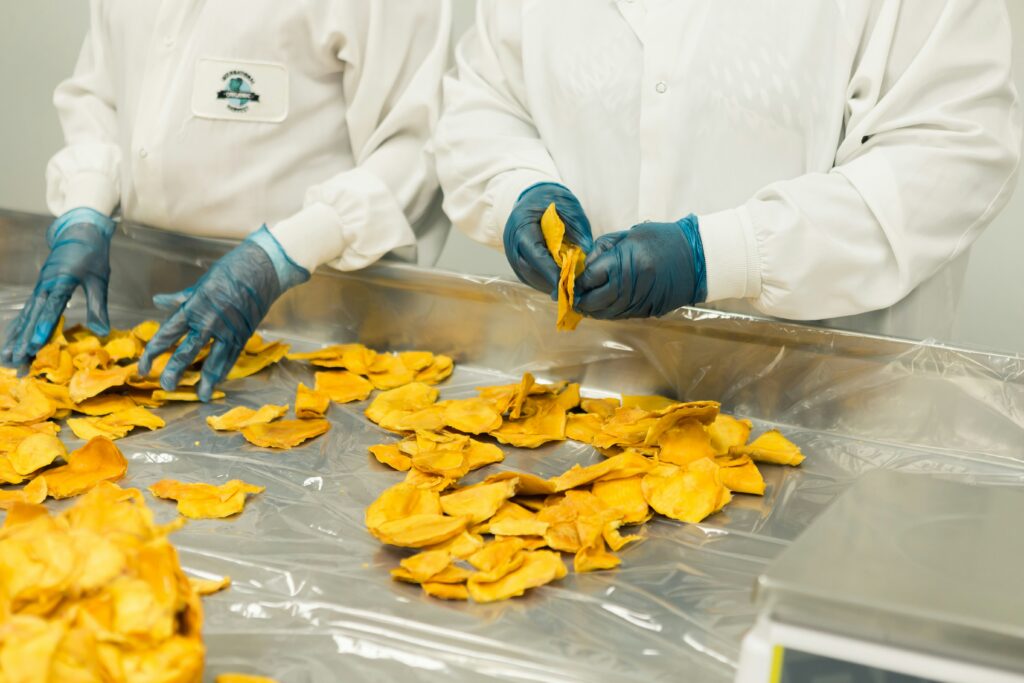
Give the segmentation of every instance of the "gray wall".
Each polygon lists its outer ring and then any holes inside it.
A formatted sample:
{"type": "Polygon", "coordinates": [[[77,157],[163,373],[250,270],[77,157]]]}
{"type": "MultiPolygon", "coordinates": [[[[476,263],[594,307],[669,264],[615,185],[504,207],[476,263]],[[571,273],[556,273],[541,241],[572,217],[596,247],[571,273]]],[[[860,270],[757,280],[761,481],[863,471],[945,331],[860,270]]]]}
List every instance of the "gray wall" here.
{"type": "MultiPolygon", "coordinates": [[[[7,93],[0,115],[0,149],[4,163],[0,170],[0,207],[45,212],[43,176],[47,160],[62,144],[60,129],[51,104],[52,87],[72,70],[87,23],[88,4],[82,0],[34,0],[7,3],[4,10],[6,21],[0,24],[0,44],[6,57],[0,62],[0,92],[7,93]]],[[[966,345],[1024,352],[1024,192],[1019,188],[1006,209],[975,245],[952,342],[966,345]]],[[[479,274],[512,276],[502,255],[453,232],[439,263],[442,268],[479,274]]],[[[1018,90],[1024,90],[1024,4],[1016,0],[1008,3],[1015,34],[1015,62],[1018,90]]],[[[473,0],[455,0],[455,34],[460,33],[471,22],[473,0]]]]}

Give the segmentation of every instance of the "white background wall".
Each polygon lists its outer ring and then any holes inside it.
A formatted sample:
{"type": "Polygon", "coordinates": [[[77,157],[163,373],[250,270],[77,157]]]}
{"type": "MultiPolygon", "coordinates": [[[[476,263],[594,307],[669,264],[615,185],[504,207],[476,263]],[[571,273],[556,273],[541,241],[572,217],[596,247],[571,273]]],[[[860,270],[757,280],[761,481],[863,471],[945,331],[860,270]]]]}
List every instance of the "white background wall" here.
{"type": "MultiPolygon", "coordinates": [[[[4,93],[0,114],[0,207],[45,213],[43,178],[46,162],[62,143],[58,122],[50,101],[54,85],[71,72],[87,25],[88,3],[83,0],[35,0],[5,3],[0,31],[0,92],[4,93]]],[[[1006,209],[974,246],[960,311],[951,343],[1024,352],[1024,189],[1019,188],[1006,209]]],[[[453,232],[439,265],[448,269],[480,274],[513,276],[502,255],[453,232]]],[[[1015,64],[1018,89],[1024,93],[1024,1],[1008,0],[1015,37],[1015,64]]],[[[455,31],[458,35],[471,21],[473,0],[455,0],[455,31]]]]}

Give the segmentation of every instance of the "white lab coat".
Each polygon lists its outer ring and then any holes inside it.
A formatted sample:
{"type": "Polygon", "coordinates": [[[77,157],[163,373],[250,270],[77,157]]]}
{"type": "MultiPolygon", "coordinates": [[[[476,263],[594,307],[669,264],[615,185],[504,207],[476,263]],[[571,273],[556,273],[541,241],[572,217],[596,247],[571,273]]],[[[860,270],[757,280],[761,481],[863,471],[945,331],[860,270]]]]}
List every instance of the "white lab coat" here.
{"type": "Polygon", "coordinates": [[[445,103],[435,142],[446,211],[456,226],[480,242],[500,247],[503,226],[518,195],[533,182],[562,182],[578,196],[597,236],[645,221],[675,221],[693,211],[699,218],[707,268],[709,302],[747,302],[764,314],[793,319],[831,318],[891,307],[928,279],[933,302],[917,302],[905,325],[881,325],[886,331],[918,335],[951,318],[949,299],[956,300],[966,250],[1010,197],[1020,156],[1020,111],[1010,73],[1011,41],[1007,12],[1001,0],[795,0],[728,2],[717,0],[621,0],[617,2],[481,0],[475,26],[456,48],[457,71],[444,79],[445,103]]]}
{"type": "Polygon", "coordinates": [[[174,231],[207,237],[242,239],[265,222],[293,259],[310,270],[325,262],[345,271],[365,267],[391,250],[417,245],[413,224],[420,232],[418,260],[432,264],[443,245],[448,226],[422,221],[438,193],[434,161],[426,150],[440,105],[440,82],[447,62],[450,26],[449,0],[91,0],[91,26],[73,77],[58,86],[54,98],[68,144],[48,164],[48,207],[56,214],[84,205],[109,214],[118,204],[127,219],[174,231]]]}

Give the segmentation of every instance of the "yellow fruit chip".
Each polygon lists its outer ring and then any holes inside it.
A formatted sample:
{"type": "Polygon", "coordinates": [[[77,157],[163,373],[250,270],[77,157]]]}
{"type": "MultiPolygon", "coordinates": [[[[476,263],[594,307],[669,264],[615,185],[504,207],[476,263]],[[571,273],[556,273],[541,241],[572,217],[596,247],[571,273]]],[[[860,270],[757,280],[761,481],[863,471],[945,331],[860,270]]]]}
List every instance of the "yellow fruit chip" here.
{"type": "Polygon", "coordinates": [[[104,481],[115,481],[121,478],[127,470],[127,462],[117,447],[110,439],[100,436],[90,440],[82,447],[70,453],[67,457],[67,464],[51,470],[40,476],[45,478],[49,496],[60,499],[78,495],[87,491],[104,481]]]}
{"type": "Polygon", "coordinates": [[[797,446],[787,439],[779,432],[773,429],[766,432],[750,443],[744,446],[732,446],[728,452],[732,455],[747,455],[755,461],[785,465],[796,466],[803,462],[805,457],[797,446]]]}
{"type": "Polygon", "coordinates": [[[370,381],[350,371],[343,370],[334,372],[324,371],[315,373],[315,391],[327,395],[332,402],[344,403],[365,400],[373,390],[374,386],[370,381]]]}
{"type": "Polygon", "coordinates": [[[178,512],[185,517],[196,519],[224,518],[242,512],[246,501],[246,494],[256,494],[265,491],[264,487],[250,484],[240,480],[232,480],[220,485],[201,483],[184,483],[173,480],[162,480],[149,487],[150,492],[160,498],[176,500],[178,512]]]}
{"type": "Polygon", "coordinates": [[[320,418],[324,417],[329,407],[332,398],[326,393],[308,387],[303,383],[299,383],[297,390],[295,404],[295,414],[297,418],[303,419],[320,418]]]}
{"type": "Polygon", "coordinates": [[[283,420],[270,423],[249,425],[241,430],[245,439],[256,446],[283,449],[295,447],[330,430],[330,423],[322,418],[316,420],[283,420]]]}
{"type": "Polygon", "coordinates": [[[238,406],[226,412],[216,416],[207,416],[206,421],[211,428],[217,431],[239,431],[246,427],[257,424],[263,424],[271,422],[285,415],[289,409],[289,405],[280,405],[266,404],[255,410],[245,406],[238,406]]]}

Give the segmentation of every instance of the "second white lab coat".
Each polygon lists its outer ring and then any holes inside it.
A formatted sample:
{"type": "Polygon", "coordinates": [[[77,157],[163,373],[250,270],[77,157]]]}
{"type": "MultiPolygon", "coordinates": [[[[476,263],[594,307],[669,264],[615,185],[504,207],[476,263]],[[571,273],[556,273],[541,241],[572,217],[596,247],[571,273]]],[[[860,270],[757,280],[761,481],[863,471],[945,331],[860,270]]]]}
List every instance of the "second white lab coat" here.
{"type": "Polygon", "coordinates": [[[455,225],[479,241],[500,247],[503,226],[519,193],[535,182],[562,182],[578,196],[597,236],[645,221],[674,221],[692,212],[699,216],[707,266],[709,302],[753,306],[762,313],[792,319],[824,319],[886,309],[926,282],[929,295],[895,325],[891,315],[876,315],[885,331],[924,336],[951,317],[968,248],[1011,195],[1020,155],[1020,112],[1010,74],[1011,45],[1008,18],[1001,0],[800,0],[744,2],[648,0],[590,1],[482,0],[474,27],[457,46],[457,72],[445,78],[445,105],[435,141],[446,210],[455,225]]]}
{"type": "Polygon", "coordinates": [[[423,220],[438,192],[434,162],[426,148],[439,112],[441,78],[447,62],[450,26],[449,0],[174,0],[91,0],[91,25],[74,75],[58,87],[54,97],[68,144],[51,161],[47,171],[49,208],[56,214],[84,205],[109,214],[118,204],[125,218],[164,229],[208,237],[242,239],[265,222],[293,260],[311,270],[323,262],[346,271],[364,267],[391,250],[419,248],[419,261],[432,264],[443,246],[448,226],[423,220]]]}

